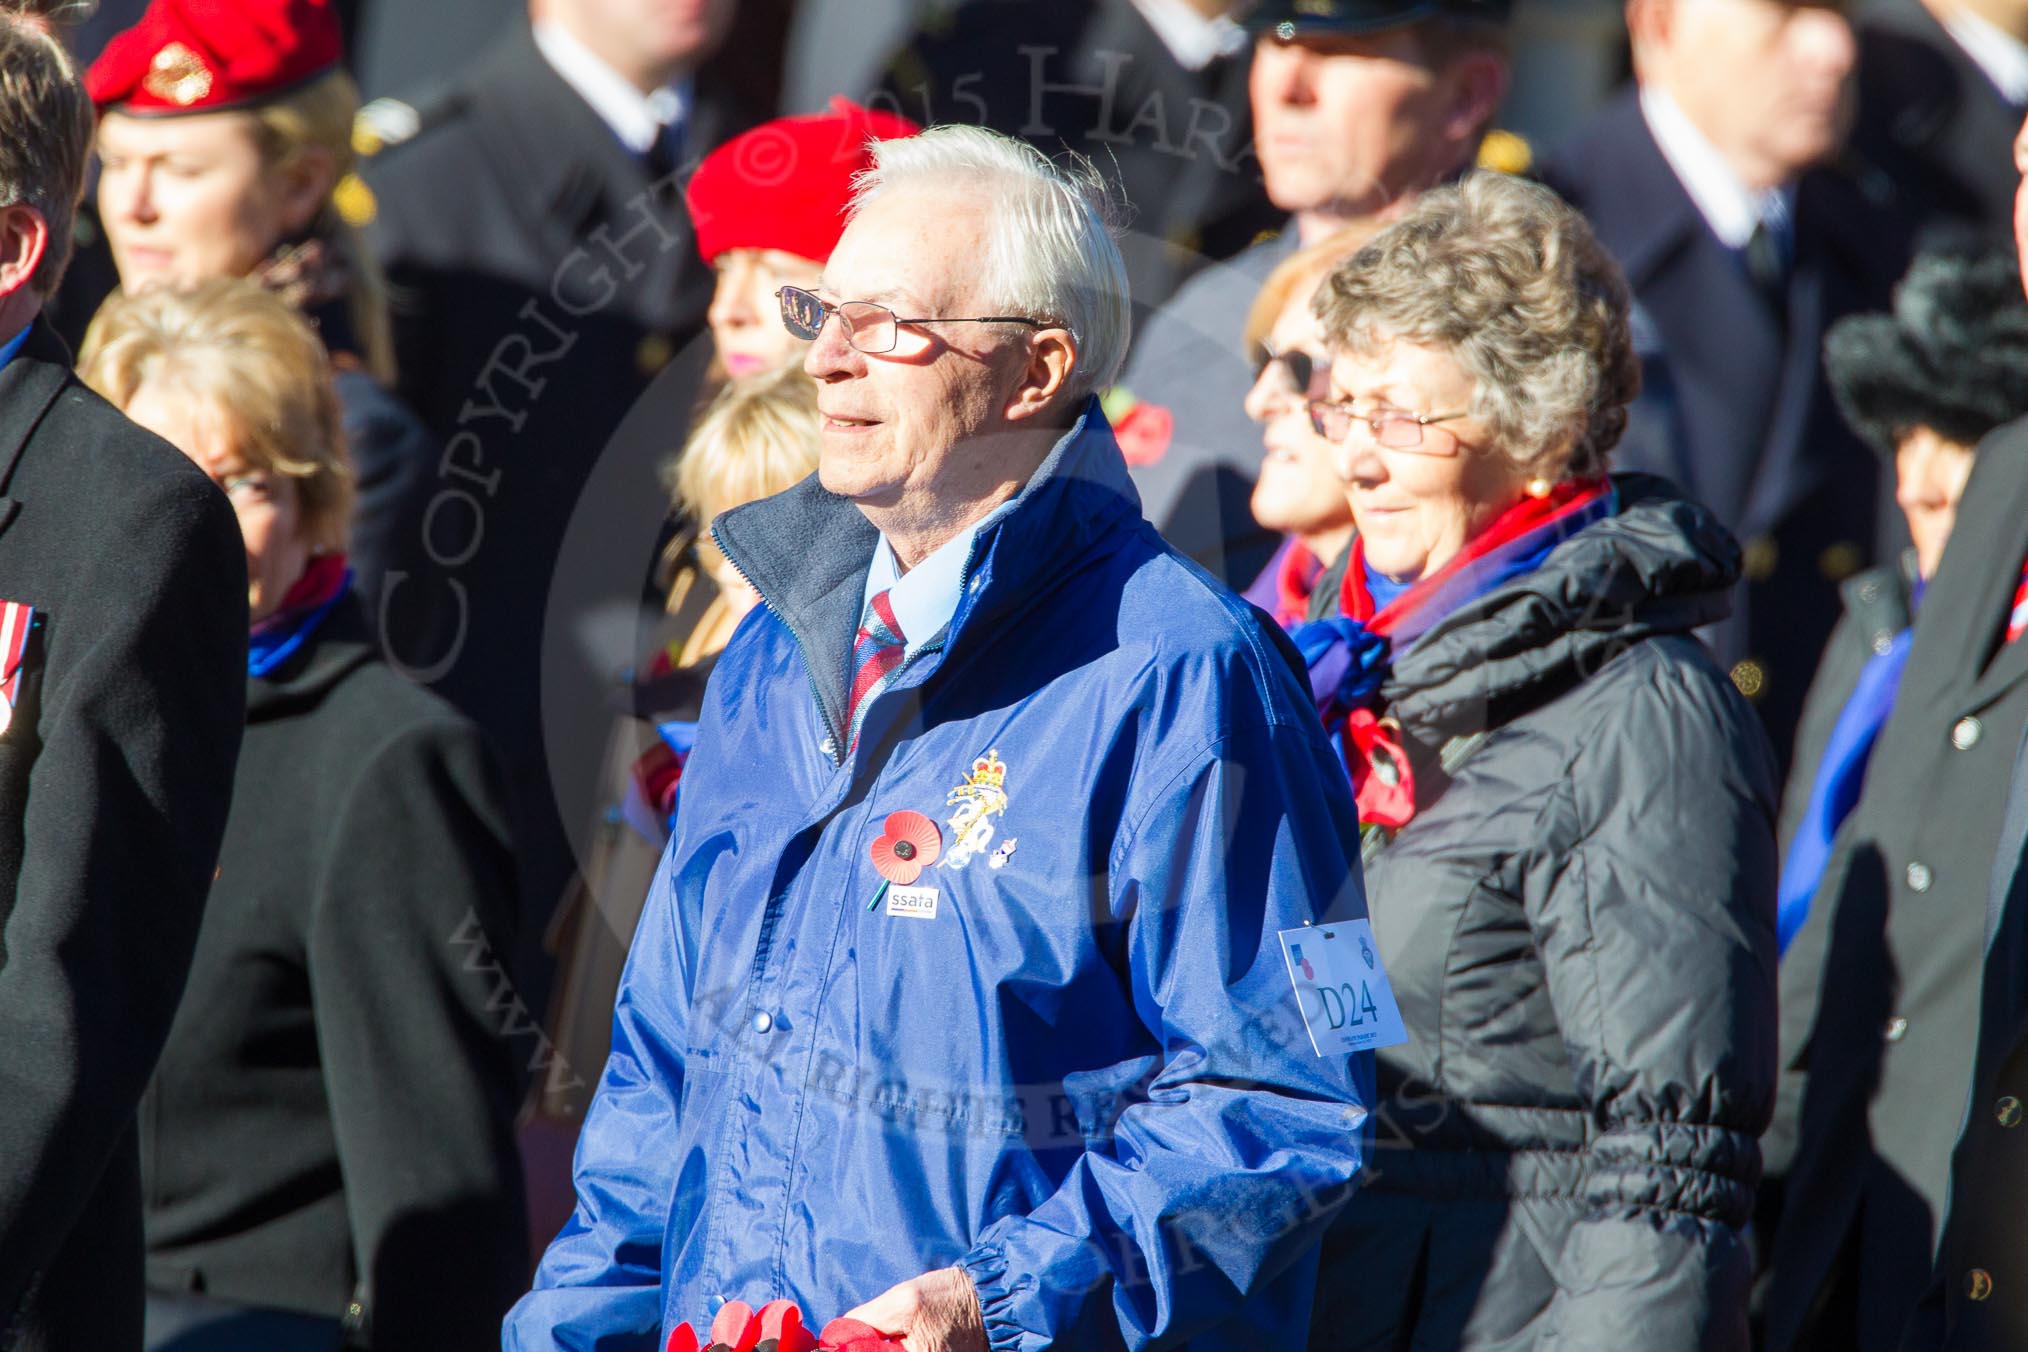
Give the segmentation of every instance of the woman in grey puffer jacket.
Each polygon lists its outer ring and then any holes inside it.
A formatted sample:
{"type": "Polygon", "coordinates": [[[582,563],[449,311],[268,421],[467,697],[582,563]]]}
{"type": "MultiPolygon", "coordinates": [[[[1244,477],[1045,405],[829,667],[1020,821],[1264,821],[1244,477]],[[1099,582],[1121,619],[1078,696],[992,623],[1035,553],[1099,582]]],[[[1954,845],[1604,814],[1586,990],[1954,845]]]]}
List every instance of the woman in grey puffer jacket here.
{"type": "Polygon", "coordinates": [[[1361,536],[1316,594],[1323,621],[1296,635],[1359,792],[1373,927],[1411,1040],[1380,1052],[1373,1163],[1326,1244],[1311,1343],[1314,1349],[1425,1348],[1746,1349],[1750,1263],[1744,1239],[1775,1080],[1774,761],[1757,720],[1692,630],[1726,614],[1739,550],[1712,515],[1655,478],[1604,474],[1639,377],[1627,332],[1625,284],[1581,220],[1543,188],[1477,174],[1424,200],[1332,275],[1317,304],[1333,350],[1332,399],[1312,406],[1319,431],[1335,439],[1361,536]]]}

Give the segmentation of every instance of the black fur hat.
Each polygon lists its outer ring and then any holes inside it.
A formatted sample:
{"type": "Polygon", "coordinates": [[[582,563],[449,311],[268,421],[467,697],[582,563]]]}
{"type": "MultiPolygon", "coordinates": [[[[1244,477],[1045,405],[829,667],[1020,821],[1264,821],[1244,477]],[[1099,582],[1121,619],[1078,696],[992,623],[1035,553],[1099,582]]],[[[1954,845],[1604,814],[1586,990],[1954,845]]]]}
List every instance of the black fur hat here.
{"type": "Polygon", "coordinates": [[[2020,261],[2012,250],[1952,248],[1921,253],[1895,290],[1892,313],[1847,316],[1832,326],[1825,340],[1825,363],[1831,389],[1848,424],[1882,454],[1893,456],[1899,436],[1917,427],[1929,427],[1948,440],[1974,446],[1993,428],[2028,413],[2028,299],[2024,299],[2020,261]]]}

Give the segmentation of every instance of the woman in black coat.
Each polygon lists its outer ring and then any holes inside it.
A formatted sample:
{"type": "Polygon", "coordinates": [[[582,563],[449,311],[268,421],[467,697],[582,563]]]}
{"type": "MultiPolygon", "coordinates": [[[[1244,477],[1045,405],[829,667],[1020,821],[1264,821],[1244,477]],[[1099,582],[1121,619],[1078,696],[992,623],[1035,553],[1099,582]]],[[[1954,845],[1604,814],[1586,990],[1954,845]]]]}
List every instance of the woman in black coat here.
{"type": "Polygon", "coordinates": [[[1758,722],[1693,630],[1725,615],[1739,550],[1713,517],[1656,479],[1605,473],[1638,381],[1623,278],[1578,216],[1543,188],[1499,175],[1476,175],[1426,197],[1329,277],[1316,304],[1332,354],[1330,398],[1311,404],[1318,430],[1336,442],[1359,535],[1312,602],[1325,619],[1295,635],[1353,776],[1366,834],[1366,882],[1373,927],[1410,1040],[1379,1051],[1373,1165],[1326,1242],[1311,1347],[1744,1349],[1750,1265],[1744,1239],[1774,1082],[1773,760],[1758,722]]]}
{"type": "Polygon", "coordinates": [[[1833,631],[1806,699],[1779,823],[1783,854],[1779,932],[1783,950],[1782,1003],[1785,1055],[1774,1123],[1762,1141],[1771,1183],[1764,1191],[1759,1230],[1764,1247],[1775,1235],[1783,1180],[1791,1164],[1807,1078],[1801,1044],[1815,1017],[1831,920],[1809,920],[1843,825],[1857,804],[1876,742],[1894,706],[1912,646],[1914,611],[1941,563],[1983,439],[1996,428],[2028,412],[2028,303],[2024,303],[2019,262],[2011,250],[1946,248],[1921,255],[1896,290],[1892,314],[1851,315],[1832,326],[1825,343],[1826,374],[1847,422],[1895,468],[1897,499],[1913,542],[1899,559],[1860,572],[1839,586],[1845,612],[1833,631]]]}
{"type": "Polygon", "coordinates": [[[247,726],[226,834],[186,993],[142,1110],[151,1347],[196,1352],[242,1348],[476,1349],[497,1346],[498,1320],[526,1281],[527,1257],[520,1173],[511,1130],[522,1082],[496,999],[514,928],[514,870],[501,784],[489,750],[472,724],[380,661],[341,551],[350,489],[329,367],[314,334],[283,302],[245,281],[114,298],[94,322],[83,359],[86,378],[131,417],[185,450],[232,498],[246,543],[252,619],[247,726]]]}

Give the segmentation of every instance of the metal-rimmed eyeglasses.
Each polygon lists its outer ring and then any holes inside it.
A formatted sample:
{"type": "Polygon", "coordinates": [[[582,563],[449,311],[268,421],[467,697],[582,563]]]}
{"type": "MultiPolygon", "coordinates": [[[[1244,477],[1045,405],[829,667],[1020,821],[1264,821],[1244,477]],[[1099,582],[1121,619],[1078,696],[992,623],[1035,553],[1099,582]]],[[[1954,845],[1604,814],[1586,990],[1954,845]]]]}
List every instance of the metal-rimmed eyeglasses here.
{"type": "Polygon", "coordinates": [[[1355,424],[1366,426],[1375,444],[1388,449],[1421,451],[1426,454],[1455,455],[1460,443],[1454,434],[1440,439],[1441,445],[1428,444],[1425,433],[1427,427],[1469,415],[1470,409],[1440,414],[1420,414],[1394,409],[1381,409],[1371,413],[1359,413],[1349,404],[1323,400],[1310,400],[1308,408],[1313,429],[1321,436],[1333,442],[1344,442],[1355,424]]]}
{"type": "Polygon", "coordinates": [[[849,346],[865,355],[885,355],[897,348],[901,326],[940,323],[1013,323],[1037,329],[1053,327],[1043,321],[1023,316],[955,317],[900,317],[886,307],[866,301],[827,302],[804,288],[785,286],[776,291],[784,327],[799,339],[815,342],[830,314],[839,316],[849,346]]]}

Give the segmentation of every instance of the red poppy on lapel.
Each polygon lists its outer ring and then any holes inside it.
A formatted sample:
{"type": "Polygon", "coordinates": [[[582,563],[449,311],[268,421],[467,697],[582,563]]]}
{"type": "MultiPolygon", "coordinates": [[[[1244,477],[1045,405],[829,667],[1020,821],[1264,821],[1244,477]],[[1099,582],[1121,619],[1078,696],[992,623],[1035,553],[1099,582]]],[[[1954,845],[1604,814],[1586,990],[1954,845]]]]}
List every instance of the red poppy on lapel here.
{"type": "Polygon", "coordinates": [[[913,884],[925,869],[936,862],[941,852],[940,832],[936,823],[921,813],[905,810],[890,814],[884,824],[884,833],[871,844],[871,858],[876,870],[887,882],[906,887],[913,884]]]}

